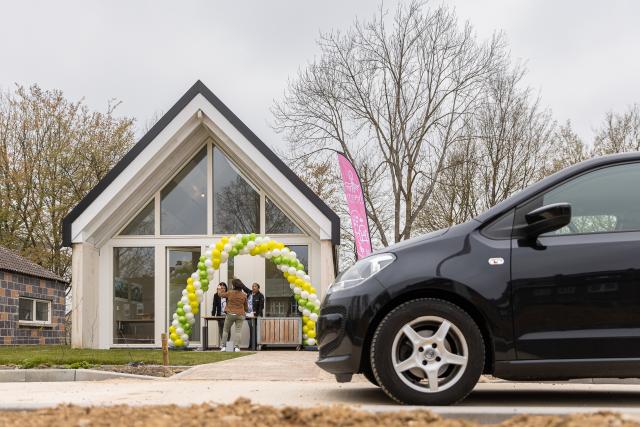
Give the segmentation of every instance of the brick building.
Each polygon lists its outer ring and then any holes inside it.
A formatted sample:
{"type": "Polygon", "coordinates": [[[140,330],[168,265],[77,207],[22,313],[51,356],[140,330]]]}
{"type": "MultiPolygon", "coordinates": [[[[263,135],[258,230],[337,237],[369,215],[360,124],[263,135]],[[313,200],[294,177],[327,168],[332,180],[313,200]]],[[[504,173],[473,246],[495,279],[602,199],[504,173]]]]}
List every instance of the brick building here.
{"type": "Polygon", "coordinates": [[[65,337],[64,328],[65,304],[65,280],[42,267],[0,246],[0,345],[33,344],[63,344],[65,337]]]}

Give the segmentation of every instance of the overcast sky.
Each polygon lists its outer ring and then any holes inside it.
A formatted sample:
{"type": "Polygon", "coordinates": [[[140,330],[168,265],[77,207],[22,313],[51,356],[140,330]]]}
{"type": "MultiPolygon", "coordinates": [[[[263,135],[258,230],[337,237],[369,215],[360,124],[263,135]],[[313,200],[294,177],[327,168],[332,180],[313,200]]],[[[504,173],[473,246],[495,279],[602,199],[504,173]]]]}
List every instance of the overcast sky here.
{"type": "MultiPolygon", "coordinates": [[[[135,117],[141,130],[158,112],[165,112],[199,78],[268,144],[278,146],[281,138],[269,128],[271,101],[282,94],[288,77],[318,53],[315,42],[320,31],[349,27],[356,17],[371,17],[377,8],[375,0],[335,0],[313,1],[285,0],[227,1],[40,1],[15,0],[3,2],[0,8],[0,88],[7,89],[15,83],[61,89],[72,99],[84,98],[91,107],[104,110],[110,97],[123,101],[118,113],[135,117]]],[[[530,71],[526,82],[541,94],[543,105],[552,109],[556,120],[563,121],[570,119],[581,137],[588,143],[607,109],[619,111],[640,100],[640,58],[638,54],[640,1],[476,0],[450,0],[461,19],[471,21],[480,37],[487,37],[497,30],[506,33],[513,58],[525,60],[530,71]]],[[[394,9],[396,2],[386,0],[386,7],[394,9]]]]}

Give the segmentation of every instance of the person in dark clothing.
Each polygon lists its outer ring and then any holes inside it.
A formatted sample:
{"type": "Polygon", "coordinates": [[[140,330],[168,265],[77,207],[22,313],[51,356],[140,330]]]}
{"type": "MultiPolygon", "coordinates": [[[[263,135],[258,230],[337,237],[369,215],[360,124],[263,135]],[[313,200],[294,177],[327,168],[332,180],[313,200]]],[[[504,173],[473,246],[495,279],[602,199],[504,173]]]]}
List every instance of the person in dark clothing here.
{"type": "Polygon", "coordinates": [[[226,283],[220,282],[217,288],[218,292],[214,295],[211,316],[224,316],[225,314],[226,302],[226,298],[221,297],[219,294],[221,293],[226,293],[228,290],[226,283]]]}
{"type": "Polygon", "coordinates": [[[260,291],[260,285],[257,283],[252,283],[252,292],[249,298],[250,302],[250,311],[253,313],[254,317],[259,317],[263,316],[264,304],[265,303],[264,296],[260,291]]]}

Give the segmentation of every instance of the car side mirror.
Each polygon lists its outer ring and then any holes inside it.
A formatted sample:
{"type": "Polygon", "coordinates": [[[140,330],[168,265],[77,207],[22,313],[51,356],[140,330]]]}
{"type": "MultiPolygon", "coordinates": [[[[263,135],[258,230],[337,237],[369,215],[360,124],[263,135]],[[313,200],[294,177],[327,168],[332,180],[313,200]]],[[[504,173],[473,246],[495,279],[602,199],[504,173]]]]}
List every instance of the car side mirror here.
{"type": "Polygon", "coordinates": [[[527,238],[536,238],[542,234],[557,230],[569,224],[571,220],[571,205],[568,203],[556,203],[543,206],[532,211],[526,214],[525,217],[527,224],[523,227],[522,232],[527,238]]]}

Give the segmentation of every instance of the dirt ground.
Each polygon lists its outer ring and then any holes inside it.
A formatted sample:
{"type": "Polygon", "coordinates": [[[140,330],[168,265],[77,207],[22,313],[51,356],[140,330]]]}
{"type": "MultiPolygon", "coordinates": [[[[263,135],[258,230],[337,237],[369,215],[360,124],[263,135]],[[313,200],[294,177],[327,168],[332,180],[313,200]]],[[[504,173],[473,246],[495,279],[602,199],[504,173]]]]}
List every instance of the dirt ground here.
{"type": "MultiPolygon", "coordinates": [[[[320,407],[305,409],[288,407],[280,409],[272,407],[255,405],[245,399],[241,399],[230,405],[194,405],[190,407],[180,407],[172,405],[139,407],[122,406],[86,408],[74,406],[62,406],[34,411],[15,411],[0,412],[0,426],[41,427],[71,426],[78,427],[123,425],[139,427],[154,426],[162,427],[215,425],[229,427],[263,426],[304,427],[330,426],[361,427],[378,427],[382,426],[399,427],[417,427],[421,426],[440,427],[475,427],[481,425],[471,422],[452,419],[444,419],[427,411],[410,411],[379,413],[366,412],[342,406],[320,407]]],[[[597,426],[620,427],[639,427],[640,423],[625,419],[619,415],[608,413],[599,413],[591,415],[575,415],[568,417],[530,416],[518,416],[497,425],[505,427],[584,427],[597,426]]]]}

